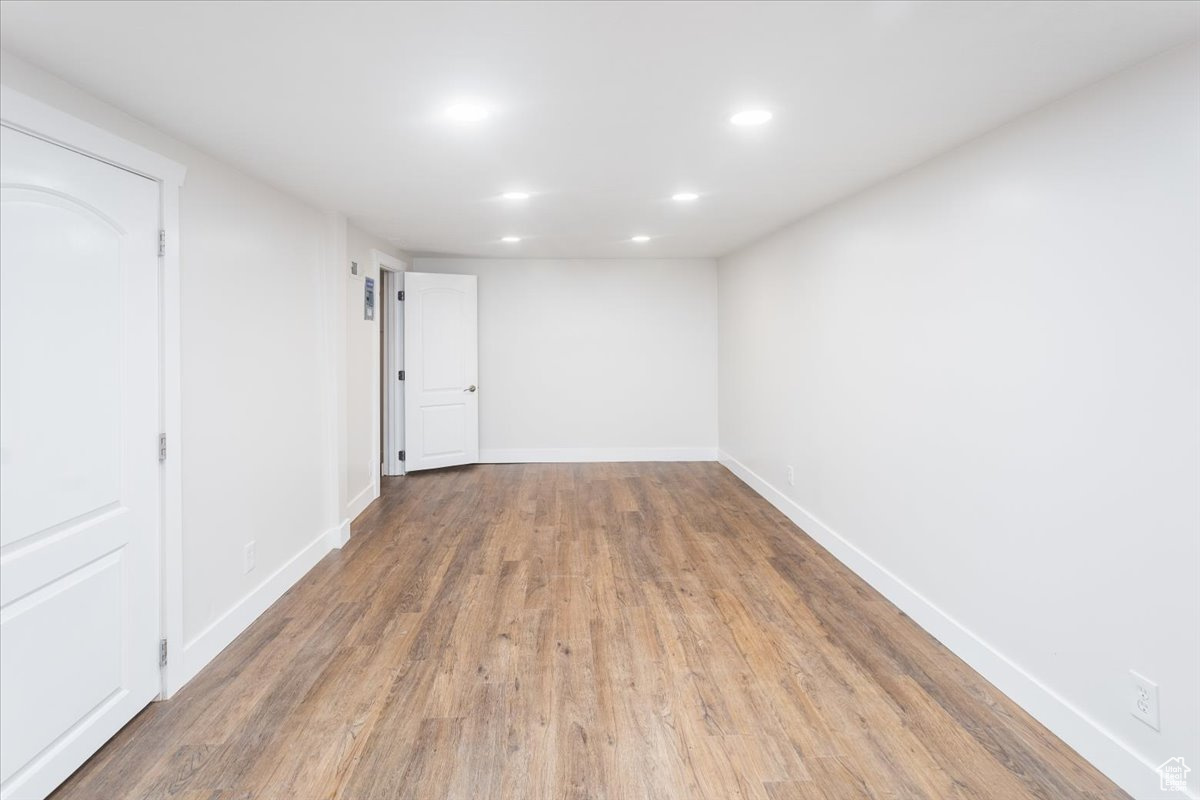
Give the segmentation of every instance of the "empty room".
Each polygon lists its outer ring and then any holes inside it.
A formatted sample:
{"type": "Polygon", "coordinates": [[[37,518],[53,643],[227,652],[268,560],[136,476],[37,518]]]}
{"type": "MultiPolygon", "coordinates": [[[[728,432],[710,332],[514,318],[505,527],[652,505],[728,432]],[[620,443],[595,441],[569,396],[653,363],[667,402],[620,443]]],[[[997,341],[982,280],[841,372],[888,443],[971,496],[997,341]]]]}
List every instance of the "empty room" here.
{"type": "Polygon", "coordinates": [[[0,0],[0,800],[1200,800],[1200,0],[525,1],[0,0]]]}

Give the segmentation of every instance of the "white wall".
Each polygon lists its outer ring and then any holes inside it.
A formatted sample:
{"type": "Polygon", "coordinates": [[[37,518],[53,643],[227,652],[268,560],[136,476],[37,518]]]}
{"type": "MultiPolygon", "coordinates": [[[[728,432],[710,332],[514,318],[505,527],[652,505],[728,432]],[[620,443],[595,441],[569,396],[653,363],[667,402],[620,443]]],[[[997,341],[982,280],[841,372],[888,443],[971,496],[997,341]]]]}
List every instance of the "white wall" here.
{"type": "Polygon", "coordinates": [[[171,653],[183,657],[189,678],[328,550],[329,532],[337,529],[336,430],[337,396],[327,391],[335,371],[327,325],[342,322],[338,310],[328,307],[330,271],[344,249],[344,219],[313,208],[139,122],[7,53],[0,56],[5,85],[183,163],[189,169],[180,197],[182,441],[171,445],[171,456],[183,458],[183,643],[173,643],[171,653]],[[243,575],[243,547],[250,539],[256,542],[256,568],[243,575]]]}
{"type": "Polygon", "coordinates": [[[710,459],[716,456],[716,267],[712,260],[552,260],[415,258],[413,271],[473,274],[479,277],[480,403],[481,458],[486,461],[565,460],[710,459]]]}
{"type": "Polygon", "coordinates": [[[373,439],[378,434],[375,426],[377,387],[375,379],[380,368],[379,338],[382,306],[387,299],[383,297],[379,271],[373,254],[376,250],[397,258],[408,257],[387,241],[350,225],[347,229],[347,265],[344,271],[347,283],[347,417],[348,439],[347,464],[348,498],[347,516],[352,518],[364,509],[373,497],[379,466],[374,457],[373,439]],[[376,306],[374,320],[364,320],[364,290],[367,277],[375,281],[376,306]],[[349,261],[357,262],[359,270],[357,277],[350,274],[349,261]]]}
{"type": "Polygon", "coordinates": [[[720,260],[720,443],[725,461],[843,559],[1138,798],[1158,796],[1154,766],[1176,755],[1200,766],[1200,310],[1200,50],[1191,46],[1099,83],[720,260]],[[1161,685],[1161,734],[1130,716],[1132,667],[1161,685]],[[795,486],[786,483],[785,465],[795,466],[795,486]]]}
{"type": "MultiPolygon", "coordinates": [[[[481,444],[488,458],[705,457],[717,442],[717,286],[719,273],[721,445],[730,463],[807,529],[1138,797],[1153,796],[1144,766],[1180,754],[1200,764],[1200,597],[1198,593],[1200,449],[1200,180],[1200,52],[1192,47],[1108,80],[819,214],[720,261],[553,261],[417,259],[418,270],[471,273],[480,276],[481,444]],[[1162,684],[1162,733],[1153,732],[1127,714],[1131,666],[1162,684]],[[794,488],[782,479],[788,463],[797,470],[794,488]]],[[[349,464],[360,446],[361,370],[346,357],[365,330],[342,317],[360,301],[344,279],[346,257],[365,243],[342,219],[279,192],[3,53],[3,83],[182,162],[190,169],[181,194],[182,278],[185,647],[197,669],[325,551],[359,476],[349,464]],[[256,539],[258,568],[242,575],[242,547],[256,539]]]]}

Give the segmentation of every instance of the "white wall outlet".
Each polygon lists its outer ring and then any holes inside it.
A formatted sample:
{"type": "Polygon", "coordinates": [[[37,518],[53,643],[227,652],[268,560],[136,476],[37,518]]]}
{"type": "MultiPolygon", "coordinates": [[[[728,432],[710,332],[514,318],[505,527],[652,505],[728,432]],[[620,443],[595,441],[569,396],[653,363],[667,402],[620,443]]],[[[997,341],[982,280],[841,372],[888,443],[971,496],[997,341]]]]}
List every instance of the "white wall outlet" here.
{"type": "Polygon", "coordinates": [[[244,546],[244,573],[248,573],[254,569],[255,565],[255,541],[252,540],[244,546]]]}
{"type": "Polygon", "coordinates": [[[1130,669],[1131,683],[1131,703],[1130,710],[1133,715],[1155,730],[1160,730],[1159,712],[1158,685],[1134,671],[1130,669]]]}
{"type": "Polygon", "coordinates": [[[795,485],[795,475],[793,466],[787,464],[786,469],[786,478],[788,485],[793,486],[795,485]]]}

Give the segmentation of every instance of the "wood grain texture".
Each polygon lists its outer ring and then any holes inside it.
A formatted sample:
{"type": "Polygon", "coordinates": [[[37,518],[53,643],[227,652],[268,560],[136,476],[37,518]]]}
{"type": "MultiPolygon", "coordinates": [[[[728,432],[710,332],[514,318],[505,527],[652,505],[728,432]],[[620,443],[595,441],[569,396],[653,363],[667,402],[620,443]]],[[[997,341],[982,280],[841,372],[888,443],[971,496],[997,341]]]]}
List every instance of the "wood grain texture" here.
{"type": "Polygon", "coordinates": [[[328,556],[172,700],[148,707],[54,794],[55,800],[134,798],[252,800],[545,798],[815,800],[874,798],[1089,798],[1126,798],[1125,794],[828,554],[724,468],[712,463],[483,465],[385,480],[383,496],[354,523],[354,536],[345,548],[328,556]]]}

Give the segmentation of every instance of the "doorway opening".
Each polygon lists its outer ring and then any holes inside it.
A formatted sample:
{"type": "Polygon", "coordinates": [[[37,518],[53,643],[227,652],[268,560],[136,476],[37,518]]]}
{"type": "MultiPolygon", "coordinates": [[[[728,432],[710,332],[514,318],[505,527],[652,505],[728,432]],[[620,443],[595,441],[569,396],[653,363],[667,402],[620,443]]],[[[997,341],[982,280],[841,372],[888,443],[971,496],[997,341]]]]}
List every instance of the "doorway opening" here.
{"type": "Polygon", "coordinates": [[[403,261],[379,251],[373,251],[372,255],[379,274],[380,290],[377,306],[379,311],[379,333],[376,384],[373,394],[373,464],[377,465],[374,495],[379,497],[382,477],[401,476],[405,474],[404,455],[404,350],[403,330],[404,324],[402,295],[403,287],[403,275],[408,265],[403,261]]]}

